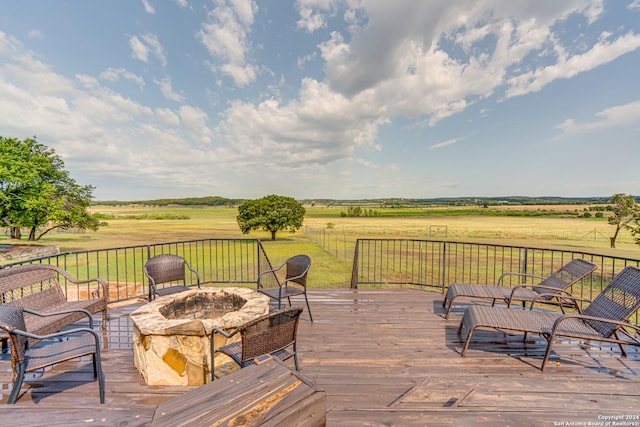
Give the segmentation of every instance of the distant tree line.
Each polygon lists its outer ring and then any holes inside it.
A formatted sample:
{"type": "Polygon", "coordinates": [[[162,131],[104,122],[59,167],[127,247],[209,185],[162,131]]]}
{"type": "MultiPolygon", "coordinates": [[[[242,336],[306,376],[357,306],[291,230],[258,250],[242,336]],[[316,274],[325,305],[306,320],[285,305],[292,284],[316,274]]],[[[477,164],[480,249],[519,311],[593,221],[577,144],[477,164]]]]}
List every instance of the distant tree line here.
{"type": "Polygon", "coordinates": [[[340,215],[342,217],[373,217],[380,216],[380,212],[373,209],[363,208],[359,206],[349,206],[346,212],[341,212],[340,215]]]}
{"type": "Polygon", "coordinates": [[[232,199],[216,196],[205,196],[207,197],[187,198],[170,198],[150,200],[132,201],[103,201],[95,202],[94,204],[113,206],[140,205],[151,206],[220,206],[235,207],[242,203],[245,199],[232,199]]]}

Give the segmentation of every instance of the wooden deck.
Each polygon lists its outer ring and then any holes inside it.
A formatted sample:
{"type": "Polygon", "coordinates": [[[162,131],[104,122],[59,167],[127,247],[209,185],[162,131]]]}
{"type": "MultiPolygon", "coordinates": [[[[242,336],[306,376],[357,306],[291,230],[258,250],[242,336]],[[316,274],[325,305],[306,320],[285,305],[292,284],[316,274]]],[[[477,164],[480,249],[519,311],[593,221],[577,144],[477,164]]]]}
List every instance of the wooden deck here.
{"type": "MultiPolygon", "coordinates": [[[[479,332],[466,357],[460,357],[461,344],[457,331],[459,316],[444,320],[440,293],[407,288],[359,290],[341,289],[314,289],[309,292],[315,323],[310,323],[305,312],[298,331],[301,372],[327,392],[327,426],[454,426],[533,425],[537,426],[584,425],[640,425],[640,351],[628,346],[629,357],[621,357],[617,346],[564,342],[557,344],[549,365],[543,374],[538,368],[545,349],[544,342],[538,337],[530,337],[523,346],[521,335],[507,335],[493,331],[479,332]]],[[[27,425],[147,425],[152,418],[157,405],[191,388],[175,386],[145,386],[133,365],[130,323],[126,315],[139,306],[139,302],[112,306],[104,340],[103,365],[106,377],[106,405],[99,404],[97,383],[93,382],[89,362],[68,362],[64,367],[68,372],[57,367],[37,378],[31,377],[16,405],[0,405],[0,426],[27,425]]],[[[0,391],[4,404],[9,394],[11,373],[7,354],[0,355],[0,391]]]]}

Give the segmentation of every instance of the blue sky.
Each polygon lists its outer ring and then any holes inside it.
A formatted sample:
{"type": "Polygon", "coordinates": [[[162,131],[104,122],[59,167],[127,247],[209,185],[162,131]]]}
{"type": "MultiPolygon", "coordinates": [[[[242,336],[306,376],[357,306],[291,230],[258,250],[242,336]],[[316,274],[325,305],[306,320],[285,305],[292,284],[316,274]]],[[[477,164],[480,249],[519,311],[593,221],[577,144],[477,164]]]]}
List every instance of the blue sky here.
{"type": "Polygon", "coordinates": [[[615,193],[640,194],[640,0],[461,0],[270,0],[112,0],[107,2],[23,0],[0,5],[0,136],[31,137],[56,150],[78,184],[94,184],[96,200],[143,200],[160,198],[214,196],[249,199],[277,193],[302,199],[403,197],[416,198],[476,196],[609,196],[615,193]]]}

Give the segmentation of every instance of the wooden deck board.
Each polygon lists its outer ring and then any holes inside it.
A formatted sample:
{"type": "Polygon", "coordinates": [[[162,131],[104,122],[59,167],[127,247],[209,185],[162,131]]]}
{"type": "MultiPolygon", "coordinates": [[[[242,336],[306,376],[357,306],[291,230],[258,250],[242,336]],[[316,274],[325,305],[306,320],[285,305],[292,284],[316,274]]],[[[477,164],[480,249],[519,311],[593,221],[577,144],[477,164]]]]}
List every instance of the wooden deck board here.
{"type": "MultiPolygon", "coordinates": [[[[440,293],[406,288],[385,290],[314,289],[309,292],[315,322],[311,324],[303,315],[298,334],[302,374],[327,392],[327,426],[432,425],[552,425],[564,422],[598,422],[598,415],[640,415],[640,350],[628,347],[629,357],[621,357],[617,346],[595,343],[587,345],[574,341],[558,342],[545,373],[538,370],[546,347],[542,339],[530,336],[523,345],[522,335],[478,330],[466,357],[460,357],[461,343],[457,333],[459,315],[444,320],[440,293]]],[[[98,404],[98,388],[92,377],[89,360],[68,362],[28,380],[16,405],[0,405],[1,425],[148,425],[157,405],[183,393],[193,387],[145,385],[133,365],[130,323],[127,316],[139,303],[111,307],[110,317],[104,337],[103,365],[106,377],[106,405],[98,404]]],[[[10,390],[11,373],[7,354],[0,355],[0,393],[5,403],[10,390]]]]}

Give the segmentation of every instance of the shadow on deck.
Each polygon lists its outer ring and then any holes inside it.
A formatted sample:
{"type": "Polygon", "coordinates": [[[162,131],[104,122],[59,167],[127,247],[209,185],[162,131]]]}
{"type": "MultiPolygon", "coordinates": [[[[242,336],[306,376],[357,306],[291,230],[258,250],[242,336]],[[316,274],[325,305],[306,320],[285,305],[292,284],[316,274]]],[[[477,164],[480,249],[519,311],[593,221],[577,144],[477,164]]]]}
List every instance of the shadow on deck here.
{"type": "MultiPolygon", "coordinates": [[[[619,425],[640,425],[640,353],[637,348],[628,348],[628,357],[621,357],[617,346],[598,343],[559,342],[544,373],[539,370],[546,343],[539,337],[529,337],[523,345],[522,336],[490,331],[477,331],[467,357],[460,357],[461,341],[457,334],[459,315],[444,320],[440,293],[403,288],[399,289],[311,289],[309,294],[315,322],[310,323],[305,312],[298,331],[301,373],[327,392],[327,426],[429,425],[444,426],[537,425],[586,425],[614,420],[628,423],[619,425]]],[[[142,303],[113,305],[103,341],[103,365],[106,377],[106,404],[99,405],[97,384],[93,382],[89,361],[71,362],[37,376],[30,376],[16,405],[0,405],[1,425],[147,425],[152,418],[157,405],[190,389],[184,386],[146,386],[133,365],[131,324],[127,315],[142,303]]],[[[0,392],[4,404],[10,391],[11,375],[8,354],[0,355],[0,392]]]]}

